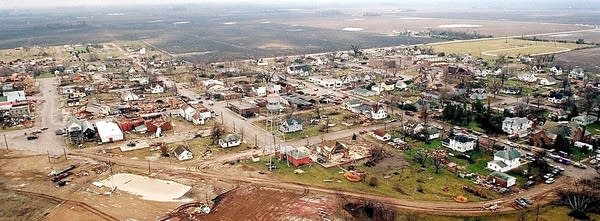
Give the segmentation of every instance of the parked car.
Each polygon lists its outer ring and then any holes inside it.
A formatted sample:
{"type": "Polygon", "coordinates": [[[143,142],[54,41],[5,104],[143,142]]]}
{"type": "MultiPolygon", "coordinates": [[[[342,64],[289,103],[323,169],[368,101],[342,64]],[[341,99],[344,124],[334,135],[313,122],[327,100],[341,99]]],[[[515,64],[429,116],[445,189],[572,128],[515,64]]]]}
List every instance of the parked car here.
{"type": "Polygon", "coordinates": [[[555,179],[554,178],[550,178],[546,180],[545,183],[547,184],[551,184],[555,182],[555,179]]]}
{"type": "Polygon", "coordinates": [[[527,189],[533,186],[534,184],[535,186],[535,181],[531,180],[530,180],[526,182],[523,187],[526,189],[527,189]]]}
{"type": "Polygon", "coordinates": [[[29,135],[28,137],[27,135],[27,140],[33,140],[38,139],[38,136],[36,135],[29,135]]]}
{"type": "Polygon", "coordinates": [[[587,166],[578,162],[576,162],[572,165],[575,167],[582,169],[586,169],[587,167],[587,166]]]}
{"type": "Polygon", "coordinates": [[[61,135],[66,134],[66,130],[62,129],[57,130],[55,131],[55,135],[61,135]]]}

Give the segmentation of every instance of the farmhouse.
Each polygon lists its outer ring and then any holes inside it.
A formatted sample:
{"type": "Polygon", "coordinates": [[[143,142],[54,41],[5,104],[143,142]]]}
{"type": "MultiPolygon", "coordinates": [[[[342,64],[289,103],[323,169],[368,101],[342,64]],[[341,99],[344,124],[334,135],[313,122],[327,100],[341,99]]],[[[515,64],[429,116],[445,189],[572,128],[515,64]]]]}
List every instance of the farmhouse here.
{"type": "Polygon", "coordinates": [[[494,157],[493,161],[489,161],[487,164],[487,168],[493,171],[500,172],[506,172],[514,169],[520,166],[520,157],[521,155],[519,151],[515,149],[511,149],[509,150],[501,150],[494,153],[494,157]]]}

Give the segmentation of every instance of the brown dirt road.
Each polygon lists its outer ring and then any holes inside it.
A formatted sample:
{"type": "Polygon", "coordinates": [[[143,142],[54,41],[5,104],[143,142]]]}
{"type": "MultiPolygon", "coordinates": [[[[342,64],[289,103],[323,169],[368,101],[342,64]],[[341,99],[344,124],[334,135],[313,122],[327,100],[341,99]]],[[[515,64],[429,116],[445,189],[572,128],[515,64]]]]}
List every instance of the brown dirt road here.
{"type": "MultiPolygon", "coordinates": [[[[278,181],[265,177],[265,178],[238,176],[234,176],[212,171],[200,171],[189,168],[183,168],[170,165],[157,164],[151,166],[154,170],[158,170],[164,173],[175,176],[184,176],[191,179],[197,178],[202,179],[209,178],[224,181],[234,182],[240,184],[251,184],[259,186],[275,188],[288,191],[299,192],[303,192],[308,191],[312,193],[316,192],[324,194],[342,196],[346,198],[381,202],[389,206],[405,210],[420,212],[431,214],[465,216],[478,216],[493,213],[482,208],[497,202],[502,207],[496,212],[514,212],[516,209],[510,206],[515,199],[519,197],[528,196],[534,198],[545,195],[569,183],[569,178],[565,177],[559,178],[556,183],[550,185],[542,184],[538,188],[534,188],[517,194],[513,194],[502,198],[488,201],[463,203],[449,202],[417,201],[409,199],[402,199],[390,197],[374,195],[368,193],[322,188],[296,183],[290,183],[278,181]]],[[[122,166],[143,169],[148,167],[147,162],[143,161],[120,158],[115,158],[85,153],[72,153],[71,156],[90,158],[101,161],[110,161],[122,166]]]]}

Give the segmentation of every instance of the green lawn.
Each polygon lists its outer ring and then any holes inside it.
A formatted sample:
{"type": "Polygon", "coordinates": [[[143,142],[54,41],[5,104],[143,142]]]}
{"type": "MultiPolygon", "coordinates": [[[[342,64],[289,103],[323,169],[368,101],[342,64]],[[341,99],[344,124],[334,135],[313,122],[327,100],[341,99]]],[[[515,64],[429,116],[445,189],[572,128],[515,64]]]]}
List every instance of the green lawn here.
{"type": "Polygon", "coordinates": [[[593,135],[595,135],[600,134],[600,123],[593,123],[595,124],[591,124],[586,127],[587,130],[593,135]]]}

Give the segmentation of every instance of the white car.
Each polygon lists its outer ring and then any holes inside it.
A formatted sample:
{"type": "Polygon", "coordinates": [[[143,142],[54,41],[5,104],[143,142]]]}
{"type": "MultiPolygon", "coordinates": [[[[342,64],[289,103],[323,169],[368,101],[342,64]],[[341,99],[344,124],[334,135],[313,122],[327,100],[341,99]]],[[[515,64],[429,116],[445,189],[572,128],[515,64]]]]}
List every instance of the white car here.
{"type": "Polygon", "coordinates": [[[550,178],[546,180],[545,183],[547,184],[551,184],[555,182],[555,179],[554,178],[550,178]]]}

